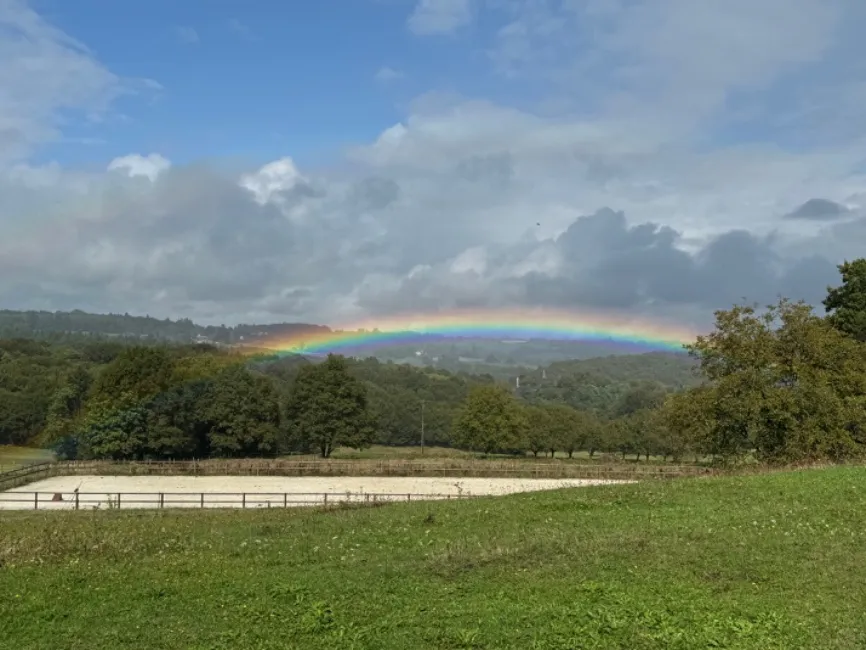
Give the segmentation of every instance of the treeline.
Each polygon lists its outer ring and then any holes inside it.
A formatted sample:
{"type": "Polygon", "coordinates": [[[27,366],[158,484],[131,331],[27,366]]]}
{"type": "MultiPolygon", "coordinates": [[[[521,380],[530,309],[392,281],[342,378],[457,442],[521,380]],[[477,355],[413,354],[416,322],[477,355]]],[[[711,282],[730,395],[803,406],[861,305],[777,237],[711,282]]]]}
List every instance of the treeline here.
{"type": "MultiPolygon", "coordinates": [[[[169,458],[277,454],[320,450],[298,426],[297,382],[317,367],[331,367],[299,356],[262,356],[250,358],[209,345],[131,345],[120,342],[92,341],[58,344],[22,339],[0,341],[0,443],[33,444],[58,448],[64,455],[169,458]]],[[[364,437],[339,436],[340,444],[418,445],[423,417],[426,444],[452,445],[455,419],[473,387],[498,385],[494,378],[391,363],[371,358],[363,360],[342,359],[340,369],[362,389],[367,419],[364,437]]],[[[602,374],[587,380],[580,394],[596,396],[583,410],[593,421],[606,422],[659,403],[668,389],[655,382],[615,382],[602,374]]],[[[521,389],[523,401],[550,402],[542,396],[521,389]]],[[[551,381],[551,385],[571,386],[575,381],[564,374],[551,381]]],[[[566,407],[575,394],[565,391],[561,404],[566,407]]],[[[646,355],[646,365],[659,362],[651,355],[646,355]]],[[[344,416],[327,411],[336,421],[344,416]]]]}
{"type": "Polygon", "coordinates": [[[60,342],[80,342],[88,339],[101,340],[121,339],[130,340],[170,341],[177,343],[185,343],[203,339],[213,343],[230,344],[266,336],[285,336],[303,333],[318,333],[330,330],[325,326],[297,323],[283,323],[264,325],[206,326],[197,324],[189,319],[172,320],[126,314],[95,314],[77,310],[66,312],[0,310],[0,338],[24,338],[60,342]]]}

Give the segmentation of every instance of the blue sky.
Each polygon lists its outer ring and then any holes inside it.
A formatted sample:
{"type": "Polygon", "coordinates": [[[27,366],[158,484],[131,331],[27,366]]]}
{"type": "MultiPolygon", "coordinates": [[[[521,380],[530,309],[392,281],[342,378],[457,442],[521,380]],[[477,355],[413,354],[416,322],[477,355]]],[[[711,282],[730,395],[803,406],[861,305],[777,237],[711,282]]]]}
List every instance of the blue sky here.
{"type": "Polygon", "coordinates": [[[608,310],[644,317],[706,323],[714,310],[744,299],[768,302],[780,294],[816,302],[837,275],[835,264],[866,251],[866,22],[866,4],[861,0],[334,0],[320,2],[212,0],[0,0],[0,307],[126,311],[215,322],[295,320],[332,323],[461,307],[608,310]]]}
{"type": "Polygon", "coordinates": [[[144,3],[97,0],[41,0],[32,6],[63,31],[87,45],[105,66],[120,77],[155,80],[165,89],[144,102],[140,96],[124,98],[115,105],[130,121],[90,125],[78,123],[67,135],[107,140],[90,151],[74,146],[56,145],[43,151],[41,156],[65,162],[100,160],[133,151],[158,150],[174,161],[185,162],[203,158],[240,156],[265,161],[289,151],[300,161],[320,159],[346,145],[368,141],[398,120],[409,99],[433,87],[460,93],[502,94],[506,85],[492,76],[475,30],[438,39],[419,39],[405,27],[413,6],[408,2],[351,0],[326,2],[163,0],[144,3]],[[397,70],[401,78],[376,79],[380,70],[397,70]]]}

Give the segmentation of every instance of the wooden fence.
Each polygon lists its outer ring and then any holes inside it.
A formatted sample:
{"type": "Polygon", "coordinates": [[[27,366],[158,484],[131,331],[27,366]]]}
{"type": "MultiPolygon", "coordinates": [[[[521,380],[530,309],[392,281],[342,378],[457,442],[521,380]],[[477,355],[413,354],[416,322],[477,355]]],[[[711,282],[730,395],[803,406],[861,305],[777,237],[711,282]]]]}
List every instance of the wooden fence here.
{"type": "Polygon", "coordinates": [[[56,463],[49,461],[47,462],[37,463],[28,465],[4,472],[0,473],[0,491],[12,489],[19,486],[56,475],[55,470],[56,463]]]}
{"type": "Polygon", "coordinates": [[[464,460],[433,461],[419,460],[346,460],[241,459],[237,460],[212,459],[199,461],[70,461],[53,463],[49,475],[180,475],[203,476],[363,476],[525,478],[637,480],[713,475],[717,470],[701,466],[578,463],[566,461],[540,463],[528,461],[464,460]]]}
{"type": "Polygon", "coordinates": [[[441,500],[464,499],[479,496],[463,493],[449,494],[395,493],[360,493],[356,492],[332,493],[256,493],[178,492],[138,493],[120,492],[106,493],[84,492],[44,492],[9,491],[0,493],[0,510],[74,510],[155,508],[159,509],[178,508],[242,508],[336,507],[372,505],[423,500],[441,500]]]}

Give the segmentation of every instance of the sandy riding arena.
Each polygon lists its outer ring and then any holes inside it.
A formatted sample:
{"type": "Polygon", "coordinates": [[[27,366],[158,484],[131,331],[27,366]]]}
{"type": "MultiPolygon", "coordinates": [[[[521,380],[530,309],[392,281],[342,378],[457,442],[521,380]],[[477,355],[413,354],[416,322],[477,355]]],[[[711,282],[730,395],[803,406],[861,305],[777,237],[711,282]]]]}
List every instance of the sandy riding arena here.
{"type": "Polygon", "coordinates": [[[344,477],[158,476],[66,476],[41,480],[0,494],[0,509],[37,509],[186,508],[248,508],[329,505],[343,502],[360,503],[462,498],[623,482],[619,481],[578,479],[449,478],[445,477],[344,477]]]}

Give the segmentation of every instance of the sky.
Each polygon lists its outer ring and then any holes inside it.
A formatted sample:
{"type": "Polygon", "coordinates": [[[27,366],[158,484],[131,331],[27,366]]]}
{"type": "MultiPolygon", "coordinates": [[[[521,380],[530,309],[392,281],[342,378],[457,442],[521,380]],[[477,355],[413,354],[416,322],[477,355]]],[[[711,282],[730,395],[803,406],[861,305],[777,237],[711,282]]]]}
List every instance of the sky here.
{"type": "Polygon", "coordinates": [[[212,0],[113,2],[109,0],[0,0],[0,308],[94,311],[191,318],[200,323],[313,322],[337,325],[399,314],[483,308],[602,310],[705,326],[715,311],[743,301],[765,304],[782,295],[819,305],[828,284],[838,284],[837,263],[866,253],[866,41],[866,3],[858,0],[334,0],[323,2],[212,0]]]}

